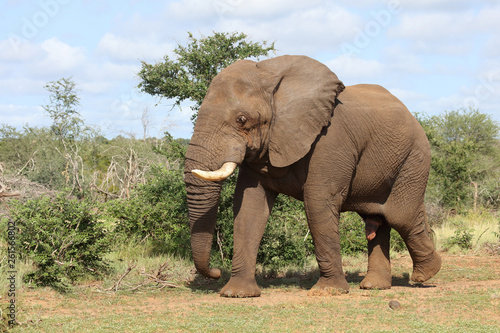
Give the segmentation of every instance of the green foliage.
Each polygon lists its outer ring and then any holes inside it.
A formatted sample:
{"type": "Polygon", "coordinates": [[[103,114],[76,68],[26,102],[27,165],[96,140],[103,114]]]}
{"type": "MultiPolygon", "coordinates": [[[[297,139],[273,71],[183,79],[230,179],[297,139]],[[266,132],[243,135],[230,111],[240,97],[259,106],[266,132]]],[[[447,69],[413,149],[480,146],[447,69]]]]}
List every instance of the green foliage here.
{"type": "MultiPolygon", "coordinates": [[[[406,251],[407,249],[406,245],[403,239],[400,235],[395,229],[391,229],[390,238],[391,250],[400,253],[406,251]]],[[[432,233],[431,235],[431,239],[434,237],[432,233]]]]}
{"type": "Polygon", "coordinates": [[[222,186],[219,204],[217,219],[212,246],[212,252],[211,259],[214,264],[230,267],[233,254],[233,233],[234,227],[233,198],[238,176],[238,171],[237,171],[225,181],[222,186]]]}
{"type": "Polygon", "coordinates": [[[152,166],[146,183],[138,187],[129,199],[117,199],[106,203],[107,213],[115,222],[114,232],[119,240],[135,238],[141,241],[149,237],[158,253],[165,253],[178,254],[186,256],[190,251],[190,234],[188,220],[188,214],[185,189],[181,170],[169,170],[164,167],[152,166]]]}
{"type": "Polygon", "coordinates": [[[179,139],[175,140],[169,132],[165,132],[163,140],[161,141],[161,145],[153,146],[153,151],[159,154],[161,154],[168,158],[168,160],[172,162],[175,161],[182,161],[183,163],[184,158],[189,142],[184,139],[179,139]]]}
{"type": "Polygon", "coordinates": [[[10,218],[16,225],[18,229],[17,238],[20,257],[33,261],[34,269],[23,277],[24,281],[40,286],[49,286],[61,290],[67,290],[71,283],[88,275],[99,276],[108,271],[108,265],[102,257],[109,251],[109,239],[103,224],[99,221],[100,214],[96,205],[88,201],[80,201],[60,195],[53,199],[44,196],[30,201],[10,201],[10,218]]]}
{"type": "Polygon", "coordinates": [[[445,240],[444,244],[443,244],[445,249],[449,249],[454,246],[456,245],[457,246],[461,249],[466,250],[472,249],[473,244],[472,243],[473,238],[474,236],[474,232],[469,229],[465,227],[461,227],[457,229],[456,228],[454,236],[451,237],[445,240]]]}
{"type": "Polygon", "coordinates": [[[429,117],[417,116],[427,135],[432,147],[432,161],[428,195],[440,204],[452,208],[470,206],[474,199],[474,189],[471,185],[475,183],[479,185],[481,190],[478,194],[483,203],[499,207],[500,201],[500,194],[498,188],[500,176],[500,147],[498,139],[500,131],[499,125],[492,120],[490,116],[473,109],[467,110],[462,109],[457,111],[448,111],[441,115],[429,117]]]}
{"type": "MultiPolygon", "coordinates": [[[[196,103],[192,108],[194,112],[198,110],[205,96],[212,79],[223,69],[238,60],[252,57],[267,56],[270,51],[274,51],[274,44],[267,46],[267,42],[258,43],[247,41],[247,36],[243,33],[215,33],[211,36],[195,39],[192,34],[188,32],[188,41],[187,46],[178,45],[174,52],[177,59],[171,59],[166,55],[164,61],[153,65],[142,61],[142,68],[138,74],[141,80],[139,88],[146,93],[175,100],[175,105],[179,106],[183,100],[190,100],[196,103]]],[[[195,113],[193,120],[197,117],[195,113]]]]}
{"type": "Polygon", "coordinates": [[[50,102],[48,105],[44,105],[43,107],[53,121],[53,124],[51,128],[55,135],[60,138],[74,139],[78,136],[83,127],[83,121],[76,109],[79,104],[80,99],[77,94],[76,85],[70,78],[63,78],[57,81],[52,81],[45,85],[45,89],[50,92],[49,98],[50,102]]]}
{"type": "MultiPolygon", "coordinates": [[[[258,252],[257,262],[271,268],[279,268],[288,265],[303,265],[307,257],[313,253],[312,237],[308,232],[307,223],[303,207],[303,203],[284,195],[278,195],[271,216],[267,224],[258,252]]],[[[212,254],[212,264],[229,267],[233,254],[233,228],[234,224],[233,207],[233,196],[238,174],[234,174],[222,186],[216,229],[214,236],[212,254]]]]}
{"type": "Polygon", "coordinates": [[[279,195],[276,200],[272,214],[266,228],[258,253],[257,261],[265,266],[273,269],[277,269],[289,265],[294,265],[303,266],[309,256],[314,253],[314,249],[312,237],[308,231],[307,221],[304,210],[303,203],[290,197],[283,195],[279,195]]]}
{"type": "Polygon", "coordinates": [[[367,242],[365,232],[365,224],[362,218],[356,213],[351,212],[341,213],[341,218],[339,224],[340,240],[341,246],[341,250],[342,254],[347,255],[352,255],[360,252],[363,253],[367,253],[367,242]]]}
{"type": "MultiPolygon", "coordinates": [[[[351,212],[346,212],[341,214],[341,217],[339,225],[341,246],[341,251],[343,255],[354,255],[358,253],[367,253],[367,241],[365,233],[365,224],[362,218],[357,213],[351,212]]],[[[406,245],[403,239],[395,229],[391,229],[390,236],[391,251],[400,252],[406,251],[406,245]]]]}

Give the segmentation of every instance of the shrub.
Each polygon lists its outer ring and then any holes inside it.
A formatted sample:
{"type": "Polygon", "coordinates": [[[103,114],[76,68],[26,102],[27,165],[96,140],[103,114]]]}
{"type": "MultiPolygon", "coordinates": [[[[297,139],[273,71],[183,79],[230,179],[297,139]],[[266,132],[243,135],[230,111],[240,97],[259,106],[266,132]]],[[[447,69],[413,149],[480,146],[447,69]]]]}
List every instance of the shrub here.
{"type": "Polygon", "coordinates": [[[457,246],[461,249],[466,250],[472,249],[472,241],[474,234],[474,232],[464,227],[459,227],[455,232],[454,236],[451,237],[445,240],[444,245],[445,249],[449,249],[454,246],[456,245],[457,246]]]}
{"type": "Polygon", "coordinates": [[[264,265],[274,269],[283,267],[289,265],[296,265],[300,266],[304,265],[308,256],[314,253],[314,249],[312,237],[308,231],[307,221],[302,202],[284,195],[279,195],[273,208],[273,213],[268,223],[260,246],[257,260],[264,265]]]}
{"type": "MultiPolygon", "coordinates": [[[[257,262],[273,269],[291,265],[300,265],[304,264],[308,256],[313,253],[312,236],[308,233],[307,222],[302,202],[284,195],[278,195],[259,247],[257,262]]],[[[223,185],[220,199],[217,224],[214,236],[212,252],[212,265],[229,267],[233,254],[233,230],[234,225],[233,206],[233,196],[236,185],[237,175],[232,175],[223,185]]]]}
{"type": "Polygon", "coordinates": [[[98,276],[108,272],[109,267],[102,257],[109,251],[109,239],[103,225],[99,220],[99,212],[95,204],[85,201],[78,201],[74,199],[69,199],[59,194],[56,198],[42,197],[26,201],[11,201],[10,206],[10,217],[18,229],[17,238],[20,258],[33,260],[34,270],[26,274],[23,278],[24,282],[33,283],[38,286],[49,286],[62,291],[67,290],[70,283],[89,275],[98,276]]]}
{"type": "MultiPolygon", "coordinates": [[[[351,212],[341,213],[340,225],[339,225],[341,244],[341,251],[343,255],[354,255],[358,253],[367,253],[367,241],[365,233],[365,224],[362,218],[356,213],[351,212]]],[[[391,251],[402,252],[406,250],[406,246],[404,241],[397,231],[395,229],[391,229],[390,236],[391,251]]]]}
{"type": "Polygon", "coordinates": [[[190,234],[188,220],[188,213],[185,189],[181,170],[170,170],[160,166],[152,166],[146,184],[139,186],[132,195],[130,199],[119,199],[111,201],[106,204],[107,211],[111,218],[116,220],[114,232],[118,240],[133,237],[142,240],[148,237],[152,240],[156,249],[159,253],[166,253],[186,255],[190,252],[190,234]]]}
{"type": "Polygon", "coordinates": [[[365,232],[365,224],[363,220],[357,213],[350,212],[346,212],[341,214],[339,225],[340,238],[341,248],[341,253],[344,255],[353,255],[357,253],[367,253],[367,242],[365,232]]]}
{"type": "MultiPolygon", "coordinates": [[[[303,265],[309,256],[315,253],[312,237],[309,232],[305,213],[302,202],[284,195],[278,195],[270,218],[261,241],[257,258],[257,262],[262,264],[272,269],[280,268],[289,265],[303,265]]],[[[233,252],[233,219],[232,200],[237,177],[233,176],[223,184],[219,208],[217,225],[213,243],[212,264],[216,266],[221,264],[229,268],[233,252]]],[[[365,223],[357,213],[347,212],[341,214],[339,226],[341,249],[342,255],[354,255],[360,253],[367,253],[367,242],[365,232],[365,223]]],[[[406,246],[402,238],[395,230],[391,230],[391,250],[401,252],[406,250],[406,246]]]]}
{"type": "MultiPolygon", "coordinates": [[[[391,229],[390,239],[391,249],[393,251],[401,253],[402,252],[406,251],[407,249],[406,245],[403,239],[400,235],[395,229],[391,229]]],[[[432,234],[431,237],[432,239],[432,234]]]]}

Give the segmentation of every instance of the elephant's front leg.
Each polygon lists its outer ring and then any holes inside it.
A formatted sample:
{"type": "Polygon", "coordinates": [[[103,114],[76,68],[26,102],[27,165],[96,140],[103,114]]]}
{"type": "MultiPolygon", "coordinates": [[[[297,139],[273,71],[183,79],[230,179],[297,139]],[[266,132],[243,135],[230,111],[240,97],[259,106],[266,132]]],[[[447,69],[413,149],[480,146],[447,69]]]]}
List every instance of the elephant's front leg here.
{"type": "Polygon", "coordinates": [[[309,200],[305,200],[305,204],[309,227],[313,238],[315,249],[315,253],[320,272],[320,276],[318,281],[312,289],[335,290],[346,294],[349,290],[349,286],[345,278],[342,267],[342,262],[340,250],[339,221],[340,213],[340,209],[342,202],[341,194],[337,193],[331,200],[324,199],[330,197],[327,195],[323,196],[315,195],[309,200]]]}
{"type": "Polygon", "coordinates": [[[277,194],[264,188],[259,182],[249,176],[242,166],[239,176],[234,198],[234,214],[235,218],[234,227],[234,253],[232,263],[232,272],[231,277],[227,284],[221,290],[220,295],[224,297],[255,297],[260,296],[260,289],[257,285],[255,278],[256,261],[258,250],[265,228],[268,219],[277,194]]]}

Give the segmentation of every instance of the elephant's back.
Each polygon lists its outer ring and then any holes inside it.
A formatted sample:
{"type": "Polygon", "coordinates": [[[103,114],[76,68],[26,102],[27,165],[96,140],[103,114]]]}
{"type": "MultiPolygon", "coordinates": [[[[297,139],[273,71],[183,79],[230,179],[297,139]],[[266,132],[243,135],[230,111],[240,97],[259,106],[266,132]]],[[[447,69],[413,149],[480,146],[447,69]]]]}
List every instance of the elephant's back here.
{"type": "Polygon", "coordinates": [[[409,150],[416,142],[418,145],[425,144],[427,140],[425,133],[418,122],[402,102],[386,89],[378,85],[364,84],[349,86],[339,96],[339,102],[335,111],[338,115],[338,119],[355,140],[358,147],[378,146],[382,150],[384,146],[393,147],[395,143],[404,150],[402,147],[408,147],[409,150]]]}
{"type": "Polygon", "coordinates": [[[356,176],[353,182],[353,190],[359,189],[362,193],[364,188],[378,188],[381,192],[388,193],[389,188],[398,176],[400,170],[410,154],[417,154],[422,157],[420,166],[415,166],[423,169],[428,168],[427,164],[430,157],[430,146],[422,127],[401,101],[384,88],[376,85],[359,85],[347,87],[339,97],[339,102],[335,112],[332,124],[337,120],[349,135],[356,150],[356,176]]]}

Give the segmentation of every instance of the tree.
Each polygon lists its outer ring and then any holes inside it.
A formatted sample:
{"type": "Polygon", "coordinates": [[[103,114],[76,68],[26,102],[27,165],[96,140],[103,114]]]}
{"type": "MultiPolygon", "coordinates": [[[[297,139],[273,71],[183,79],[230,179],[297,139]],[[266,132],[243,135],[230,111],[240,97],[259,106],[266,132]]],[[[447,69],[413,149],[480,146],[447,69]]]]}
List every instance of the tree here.
{"type": "Polygon", "coordinates": [[[224,68],[240,59],[251,57],[267,56],[270,51],[275,51],[274,43],[268,46],[266,41],[259,43],[247,41],[247,34],[234,32],[232,33],[215,33],[211,36],[196,39],[189,32],[187,46],[178,45],[174,51],[177,59],[171,59],[166,55],[163,61],[153,65],[142,61],[142,68],[138,74],[142,81],[138,86],[142,91],[155,96],[163,97],[175,100],[175,105],[179,107],[182,101],[189,100],[195,101],[195,105],[191,107],[195,113],[191,119],[195,122],[198,110],[206,94],[209,85],[213,78],[224,68]]]}
{"type": "Polygon", "coordinates": [[[71,186],[71,192],[77,189],[80,195],[83,195],[84,187],[84,162],[82,158],[81,150],[85,141],[88,141],[92,134],[91,128],[85,126],[84,122],[79,113],[76,109],[79,105],[80,99],[77,94],[76,84],[69,78],[63,78],[59,80],[47,83],[45,87],[50,93],[49,97],[50,103],[42,107],[49,115],[53,121],[51,130],[58,140],[58,142],[54,142],[53,148],[65,161],[65,169],[60,173],[64,176],[66,185],[71,186]]]}
{"type": "Polygon", "coordinates": [[[500,148],[498,139],[500,131],[500,127],[489,115],[481,113],[477,109],[462,110],[448,111],[441,115],[429,117],[417,116],[427,135],[432,147],[432,153],[431,172],[429,186],[434,192],[434,197],[438,196],[439,203],[449,207],[460,207],[471,203],[474,196],[478,192],[473,189],[480,184],[484,186],[493,179],[498,180],[499,170],[497,163],[500,156],[500,148]]]}
{"type": "Polygon", "coordinates": [[[80,99],[77,94],[76,85],[70,78],[63,78],[57,81],[51,81],[43,87],[50,92],[49,99],[50,103],[46,105],[42,106],[53,121],[52,130],[58,137],[68,139],[74,139],[79,134],[83,121],[76,109],[79,104],[80,99]]]}

